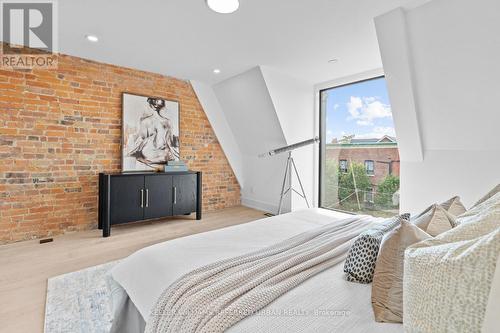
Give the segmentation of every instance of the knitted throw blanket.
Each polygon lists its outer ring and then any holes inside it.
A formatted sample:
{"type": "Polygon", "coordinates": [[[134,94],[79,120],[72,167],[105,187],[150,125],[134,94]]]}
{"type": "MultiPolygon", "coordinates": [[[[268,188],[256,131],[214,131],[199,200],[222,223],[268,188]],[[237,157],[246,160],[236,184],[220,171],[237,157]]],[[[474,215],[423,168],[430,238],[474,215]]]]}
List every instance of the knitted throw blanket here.
{"type": "Polygon", "coordinates": [[[194,332],[204,332],[208,333],[223,332],[244,318],[255,313],[285,293],[316,274],[337,264],[345,258],[352,240],[373,222],[373,218],[365,216],[358,216],[343,220],[305,232],[272,246],[244,255],[219,261],[194,270],[183,276],[171,285],[162,293],[154,307],[146,326],[146,333],[160,332],[164,333],[169,332],[181,333],[194,332]]]}

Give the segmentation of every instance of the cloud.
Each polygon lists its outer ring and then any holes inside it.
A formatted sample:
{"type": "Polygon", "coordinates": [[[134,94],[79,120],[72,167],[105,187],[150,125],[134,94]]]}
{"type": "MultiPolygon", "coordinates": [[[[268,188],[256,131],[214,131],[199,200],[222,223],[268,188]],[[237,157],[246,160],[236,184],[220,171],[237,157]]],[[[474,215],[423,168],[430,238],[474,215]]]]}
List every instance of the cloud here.
{"type": "Polygon", "coordinates": [[[357,125],[362,126],[369,126],[374,124],[373,120],[383,118],[388,118],[392,117],[391,109],[389,105],[383,103],[376,97],[362,97],[351,96],[350,100],[347,104],[348,111],[350,115],[349,120],[356,120],[357,125]]]}
{"type": "Polygon", "coordinates": [[[370,138],[381,138],[385,135],[395,137],[395,129],[392,127],[374,127],[371,132],[361,133],[355,135],[355,138],[363,139],[370,138]]]}

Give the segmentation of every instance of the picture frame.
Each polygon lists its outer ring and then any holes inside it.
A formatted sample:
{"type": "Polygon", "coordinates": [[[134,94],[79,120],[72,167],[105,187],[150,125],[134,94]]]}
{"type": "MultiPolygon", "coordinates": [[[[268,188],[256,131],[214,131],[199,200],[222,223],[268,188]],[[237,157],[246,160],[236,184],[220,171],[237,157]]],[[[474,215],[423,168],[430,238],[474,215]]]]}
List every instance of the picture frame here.
{"type": "Polygon", "coordinates": [[[168,161],[178,161],[180,157],[180,106],[179,102],[160,97],[147,96],[125,92],[122,95],[122,131],[121,142],[122,172],[158,171],[164,168],[168,161]]]}

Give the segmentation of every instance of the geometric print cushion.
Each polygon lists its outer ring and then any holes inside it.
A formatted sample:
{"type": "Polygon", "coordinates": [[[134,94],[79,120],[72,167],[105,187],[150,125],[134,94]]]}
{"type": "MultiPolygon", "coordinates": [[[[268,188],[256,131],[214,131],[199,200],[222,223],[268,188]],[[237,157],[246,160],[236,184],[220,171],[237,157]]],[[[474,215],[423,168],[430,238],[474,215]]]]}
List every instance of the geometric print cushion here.
{"type": "Polygon", "coordinates": [[[492,202],[488,209],[479,214],[471,216],[466,222],[460,224],[456,227],[431,239],[412,245],[405,251],[403,285],[403,323],[405,332],[449,332],[460,333],[481,332],[488,304],[488,299],[498,258],[500,254],[500,199],[496,204],[492,202]]]}
{"type": "Polygon", "coordinates": [[[356,238],[348,253],[344,266],[344,271],[346,274],[346,280],[352,282],[364,283],[364,284],[372,282],[377,258],[381,242],[385,234],[400,224],[402,219],[409,220],[411,214],[401,214],[403,215],[393,217],[382,222],[377,226],[363,232],[356,238]]]}

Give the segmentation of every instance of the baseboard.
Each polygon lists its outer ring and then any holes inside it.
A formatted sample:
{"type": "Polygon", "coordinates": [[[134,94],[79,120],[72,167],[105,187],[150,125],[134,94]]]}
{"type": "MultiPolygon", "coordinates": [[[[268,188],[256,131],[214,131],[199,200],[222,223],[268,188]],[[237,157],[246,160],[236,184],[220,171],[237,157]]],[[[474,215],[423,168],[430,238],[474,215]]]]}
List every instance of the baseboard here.
{"type": "MultiPolygon", "coordinates": [[[[241,198],[241,203],[243,206],[263,211],[267,213],[277,214],[278,209],[278,205],[269,204],[269,203],[253,199],[242,197],[241,198]]],[[[290,208],[286,206],[286,202],[282,208],[282,213],[286,213],[290,211],[290,208]]]]}
{"type": "Polygon", "coordinates": [[[241,203],[243,206],[255,209],[274,214],[276,214],[278,210],[278,206],[267,203],[252,199],[242,197],[241,199],[241,203]]]}

